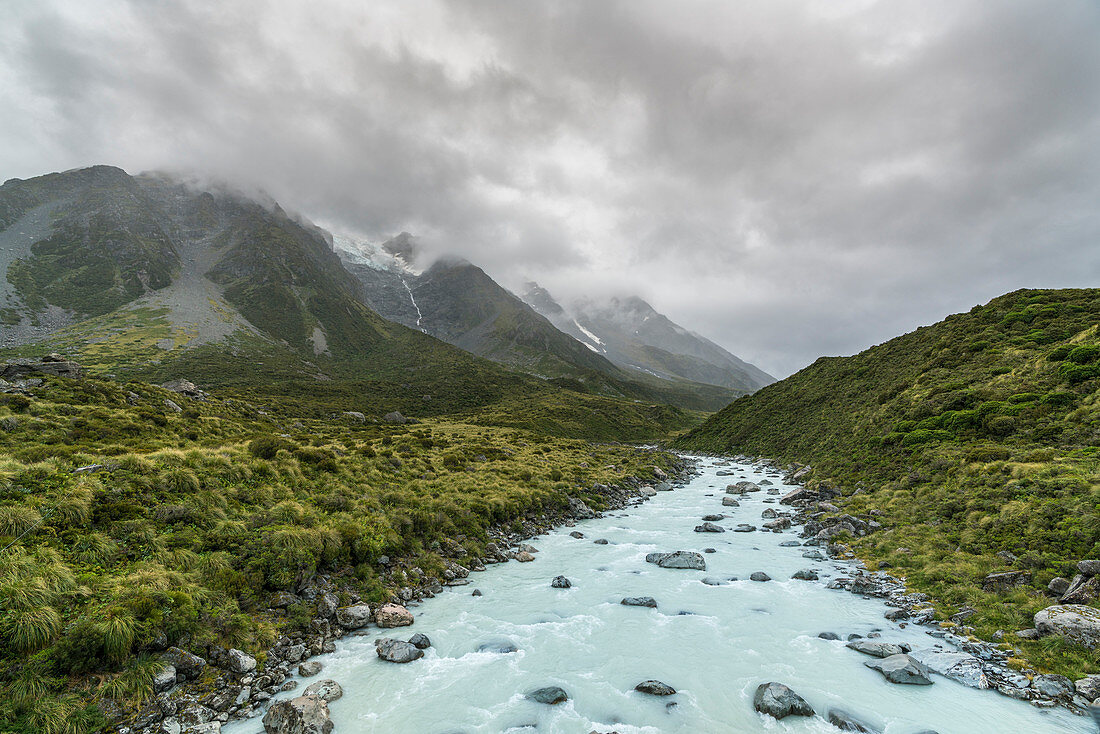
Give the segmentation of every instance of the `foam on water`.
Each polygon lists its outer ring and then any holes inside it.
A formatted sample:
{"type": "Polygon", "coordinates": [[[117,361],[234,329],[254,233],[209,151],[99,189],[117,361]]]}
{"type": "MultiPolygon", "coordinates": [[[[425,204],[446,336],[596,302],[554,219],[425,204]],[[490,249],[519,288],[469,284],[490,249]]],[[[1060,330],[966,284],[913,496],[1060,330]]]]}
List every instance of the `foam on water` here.
{"type": "MultiPolygon", "coordinates": [[[[574,540],[565,528],[531,542],[541,550],[534,563],[497,565],[417,608],[414,629],[381,631],[340,641],[336,653],[316,658],[325,665],[319,677],[338,680],[346,694],[330,706],[337,734],[376,732],[439,734],[513,731],[576,734],[617,731],[622,734],[770,732],[837,732],[823,717],[830,707],[841,707],[890,734],[908,734],[930,728],[942,734],[1096,732],[1090,721],[1061,710],[1045,711],[990,691],[978,691],[936,675],[932,686],[893,685],[862,664],[871,658],[816,636],[827,630],[845,636],[881,631],[883,639],[924,647],[935,642],[920,625],[903,629],[884,619],[884,603],[824,587],[828,580],[851,569],[840,562],[805,560],[800,548],[778,545],[797,533],[693,533],[703,514],[726,513],[725,528],[742,521],[759,526],[766,492],[745,495],[740,508],[722,507],[720,486],[746,478],[760,482],[767,474],[747,465],[719,466],[705,459],[702,473],[687,485],[623,513],[577,524],[587,537],[574,540]],[[777,721],[754,712],[751,697],[761,681],[782,681],[808,700],[820,716],[777,721]],[[372,641],[378,636],[409,636],[414,630],[429,635],[434,645],[421,660],[402,666],[377,659],[372,641]],[[643,560],[653,550],[708,549],[706,571],[662,569],[643,560]],[[572,697],[566,704],[546,706],[524,699],[524,692],[550,685],[562,686],[572,697]],[[673,686],[679,693],[662,699],[634,692],[634,685],[652,677],[673,686]],[[653,596],[659,609],[619,605],[625,596],[653,596]],[[481,644],[515,643],[516,653],[477,652],[481,644]],[[789,580],[802,567],[816,569],[820,582],[789,580]],[[574,587],[563,590],[549,587],[556,575],[567,575],[574,587]],[[758,569],[774,579],[763,583],[747,580],[758,569]],[[715,470],[732,468],[737,475],[716,477],[715,470]],[[700,582],[707,576],[723,582],[715,587],[700,582]],[[484,596],[470,596],[475,585],[484,596]]],[[[253,734],[263,727],[255,720],[224,727],[227,734],[253,734]]]]}

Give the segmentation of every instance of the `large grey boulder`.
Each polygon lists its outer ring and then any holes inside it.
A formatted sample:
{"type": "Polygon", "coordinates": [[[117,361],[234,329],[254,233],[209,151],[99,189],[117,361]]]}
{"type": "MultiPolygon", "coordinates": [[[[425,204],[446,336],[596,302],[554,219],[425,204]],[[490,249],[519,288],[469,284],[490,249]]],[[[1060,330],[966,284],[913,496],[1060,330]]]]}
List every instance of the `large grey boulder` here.
{"type": "Polygon", "coordinates": [[[600,516],[593,510],[581,499],[574,497],[570,497],[568,501],[570,512],[576,519],[592,519],[600,516]]]}
{"type": "Polygon", "coordinates": [[[554,588],[566,589],[571,588],[572,584],[570,580],[567,577],[558,575],[551,582],[551,587],[554,588]]]}
{"type": "Polygon", "coordinates": [[[359,604],[337,609],[335,612],[336,620],[341,626],[351,630],[359,629],[365,626],[369,623],[371,616],[371,611],[368,605],[364,604],[359,604]]]}
{"type": "Polygon", "coordinates": [[[226,657],[226,667],[232,672],[238,674],[244,674],[255,670],[257,666],[257,662],[255,658],[236,648],[228,650],[226,657]]]}
{"type": "Polygon", "coordinates": [[[555,705],[563,702],[569,699],[567,692],[562,688],[554,686],[537,689],[526,694],[526,698],[537,702],[549,705],[555,705]]]}
{"type": "Polygon", "coordinates": [[[188,678],[193,678],[199,675],[208,662],[204,659],[182,649],[177,647],[170,647],[166,652],[161,655],[161,660],[165,663],[173,666],[178,674],[188,678]]]}
{"type": "Polygon", "coordinates": [[[1051,674],[1036,675],[1030,686],[1043,698],[1066,701],[1070,701],[1074,696],[1076,689],[1073,682],[1064,676],[1051,674]]]}
{"type": "Polygon", "coordinates": [[[654,563],[661,568],[706,570],[706,564],[702,555],[696,552],[680,551],[665,553],[657,552],[648,554],[645,560],[649,563],[654,563]]]}
{"type": "Polygon", "coordinates": [[[1012,571],[1008,572],[988,574],[983,580],[982,585],[983,590],[987,592],[1005,592],[1018,588],[1025,587],[1031,584],[1032,577],[1030,572],[1022,571],[1012,571]]]}
{"type": "Polygon", "coordinates": [[[646,596],[642,597],[627,597],[622,599],[620,603],[621,605],[630,606],[639,606],[653,608],[657,608],[657,603],[655,599],[651,597],[646,596]]]}
{"type": "Polygon", "coordinates": [[[330,734],[333,730],[334,726],[329,717],[328,703],[317,696],[301,696],[291,699],[286,699],[275,702],[269,709],[262,720],[266,734],[330,734]]]}
{"type": "Polygon", "coordinates": [[[308,696],[315,696],[329,703],[339,699],[343,696],[343,691],[341,686],[335,681],[331,679],[326,679],[311,684],[304,689],[303,695],[308,696]]]}
{"type": "Polygon", "coordinates": [[[900,644],[864,639],[858,639],[847,642],[846,647],[873,657],[884,658],[900,654],[909,653],[910,647],[905,644],[900,644]]]}
{"type": "Polygon", "coordinates": [[[155,692],[162,692],[168,690],[175,684],[177,673],[175,666],[169,663],[165,662],[159,670],[154,674],[153,681],[153,687],[155,692]]]}
{"type": "Polygon", "coordinates": [[[1100,598],[1100,576],[1087,576],[1083,574],[1077,574],[1059,599],[1059,604],[1079,604],[1086,605],[1100,598]]]}
{"type": "Polygon", "coordinates": [[[721,505],[729,507],[739,507],[740,505],[739,501],[733,497],[727,496],[722,498],[721,505]]]}
{"type": "Polygon", "coordinates": [[[864,663],[865,666],[878,671],[890,682],[897,684],[932,685],[931,671],[925,666],[906,654],[897,654],[878,660],[864,663]]]}
{"type": "Polygon", "coordinates": [[[934,672],[973,688],[982,689],[989,689],[991,685],[983,670],[982,661],[974,655],[959,651],[930,648],[922,648],[908,653],[911,658],[924,665],[934,672]]]}
{"type": "Polygon", "coordinates": [[[1052,635],[1059,635],[1092,649],[1100,646],[1100,609],[1081,605],[1054,605],[1041,610],[1034,615],[1035,627],[1041,636],[1052,635]]]}
{"type": "Polygon", "coordinates": [[[1088,576],[1100,575],[1100,560],[1096,559],[1080,560],[1077,565],[1078,571],[1082,574],[1088,576]]]}
{"type": "Polygon", "coordinates": [[[389,662],[400,663],[408,663],[423,657],[424,652],[411,643],[390,638],[379,638],[375,643],[378,657],[389,662]]]}
{"type": "Polygon", "coordinates": [[[759,685],[754,695],[753,704],[756,711],[769,715],[778,720],[790,715],[807,716],[814,716],[814,710],[804,699],[785,685],[775,682],[770,682],[759,685]]]}
{"type": "Polygon", "coordinates": [[[1073,683],[1078,694],[1090,702],[1100,698],[1100,675],[1093,674],[1077,680],[1073,683]]]}

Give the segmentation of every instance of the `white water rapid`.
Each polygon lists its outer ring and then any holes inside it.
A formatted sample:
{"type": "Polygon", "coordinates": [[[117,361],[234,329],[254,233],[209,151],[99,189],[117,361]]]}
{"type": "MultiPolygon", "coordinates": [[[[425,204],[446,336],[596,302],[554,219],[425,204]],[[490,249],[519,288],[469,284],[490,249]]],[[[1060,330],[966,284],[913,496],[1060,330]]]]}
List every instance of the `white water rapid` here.
{"type": "MultiPolygon", "coordinates": [[[[917,648],[935,644],[926,627],[888,622],[884,602],[825,587],[829,580],[853,568],[835,561],[812,562],[801,555],[808,548],[779,546],[797,537],[796,532],[694,533],[702,515],[724,512],[727,531],[740,521],[760,526],[767,492],[743,496],[740,507],[721,507],[724,486],[740,479],[782,481],[750,465],[717,466],[714,459],[702,459],[700,476],[672,492],[662,492],[646,503],[529,541],[540,550],[534,562],[501,564],[470,576],[471,585],[450,589],[415,609],[415,626],[346,638],[335,653],[315,658],[325,666],[319,675],[282,696],[296,696],[311,680],[336,679],[345,695],[330,705],[336,734],[385,733],[432,734],[522,732],[561,734],[630,733],[839,732],[823,718],[831,707],[840,707],[887,734],[915,734],[929,729],[942,734],[1032,734],[1097,731],[1090,721],[1060,709],[1044,711],[989,690],[975,690],[936,674],[931,686],[894,685],[863,664],[874,659],[844,647],[847,634],[881,631],[881,641],[905,642],[917,648]],[[753,711],[752,696],[759,683],[781,681],[806,699],[819,715],[775,720],[753,711]],[[416,631],[428,635],[434,645],[421,660],[401,665],[378,660],[372,642],[379,636],[407,638],[416,631]],[[649,551],[705,550],[706,571],[664,569],[643,560],[649,551]],[[524,693],[545,686],[561,686],[571,695],[569,701],[553,707],[526,700],[524,693]],[[676,688],[676,695],[658,698],[633,691],[635,684],[655,678],[676,688]],[[658,609],[619,605],[623,596],[654,596],[658,609]],[[790,580],[802,568],[817,569],[821,581],[790,580]],[[572,589],[550,588],[556,575],[569,577],[572,589]],[[503,644],[515,645],[516,652],[478,651],[503,644]],[[765,571],[773,581],[749,581],[754,571],[765,571]],[[826,630],[840,635],[840,642],[817,638],[826,630]],[[733,476],[715,476],[719,468],[734,471],[733,476]],[[569,537],[572,530],[584,532],[584,539],[569,537]]],[[[226,726],[226,734],[254,734],[262,729],[259,718],[226,726]]]]}

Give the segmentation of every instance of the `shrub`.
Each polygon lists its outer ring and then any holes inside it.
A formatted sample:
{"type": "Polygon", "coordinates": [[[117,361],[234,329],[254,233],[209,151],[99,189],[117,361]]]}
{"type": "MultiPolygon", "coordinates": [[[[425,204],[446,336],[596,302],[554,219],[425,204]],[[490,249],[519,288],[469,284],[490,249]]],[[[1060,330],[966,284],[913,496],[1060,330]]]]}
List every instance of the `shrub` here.
{"type": "Polygon", "coordinates": [[[268,435],[254,437],[249,444],[249,451],[254,457],[266,460],[271,460],[275,458],[279,450],[284,449],[291,449],[292,445],[285,440],[275,436],[268,435]]]}

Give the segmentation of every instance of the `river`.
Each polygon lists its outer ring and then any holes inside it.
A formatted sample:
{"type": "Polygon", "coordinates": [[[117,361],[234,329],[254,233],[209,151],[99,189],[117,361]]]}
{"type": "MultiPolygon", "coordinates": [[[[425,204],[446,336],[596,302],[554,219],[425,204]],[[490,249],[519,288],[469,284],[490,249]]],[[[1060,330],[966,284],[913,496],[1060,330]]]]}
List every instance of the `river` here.
{"type": "MultiPolygon", "coordinates": [[[[726,513],[720,524],[730,530],[739,521],[759,526],[768,495],[763,491],[744,496],[739,508],[720,506],[726,484],[743,479],[783,486],[779,478],[751,465],[716,466],[716,460],[703,458],[698,476],[672,492],[663,492],[645,503],[531,540],[539,550],[535,562],[498,564],[416,608],[416,625],[402,630],[377,630],[341,641],[336,652],[316,658],[325,666],[316,680],[331,678],[342,684],[344,696],[330,705],[336,734],[379,732],[450,734],[460,732],[644,733],[837,732],[823,717],[831,707],[840,707],[888,734],[909,734],[932,729],[940,734],[1096,732],[1090,721],[1061,709],[1042,710],[991,691],[971,689],[936,674],[932,686],[894,685],[863,664],[873,659],[845,647],[846,636],[880,631],[883,641],[907,642],[915,648],[935,644],[926,627],[887,622],[884,602],[825,587],[829,579],[852,567],[838,561],[807,561],[803,547],[781,547],[779,543],[797,538],[797,532],[693,533],[704,514],[726,513]],[[781,681],[809,701],[819,716],[770,719],[753,711],[752,696],[759,683],[781,681]],[[376,658],[373,641],[379,635],[406,638],[414,632],[428,634],[433,644],[423,659],[402,666],[376,658]],[[709,549],[706,571],[666,569],[644,562],[647,552],[709,549]],[[545,686],[561,686],[571,699],[553,707],[526,700],[523,693],[545,686]],[[635,684],[655,678],[678,689],[672,697],[653,697],[633,691],[635,684]],[[620,605],[625,596],[654,596],[658,609],[620,605]],[[802,568],[816,569],[821,581],[790,580],[802,568]],[[554,589],[549,583],[560,574],[572,580],[572,589],[554,589]],[[765,583],[748,580],[754,571],[764,571],[774,579],[765,583]],[[478,651],[504,644],[515,645],[516,652],[478,651]],[[818,638],[826,630],[840,635],[840,642],[818,638]],[[733,476],[715,476],[718,469],[735,471],[733,476]]],[[[253,734],[263,726],[255,719],[225,727],[226,734],[253,734]]]]}

